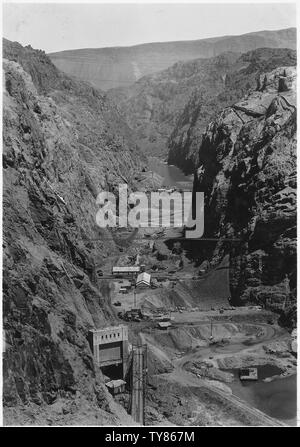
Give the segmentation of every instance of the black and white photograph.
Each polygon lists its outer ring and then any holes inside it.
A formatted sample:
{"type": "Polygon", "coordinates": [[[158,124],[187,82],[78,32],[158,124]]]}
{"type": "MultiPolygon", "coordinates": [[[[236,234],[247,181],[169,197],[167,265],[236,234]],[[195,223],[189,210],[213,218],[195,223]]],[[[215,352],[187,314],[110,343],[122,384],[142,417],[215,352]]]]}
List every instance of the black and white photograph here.
{"type": "Polygon", "coordinates": [[[297,5],[291,2],[175,2],[49,1],[2,2],[2,190],[1,422],[4,427],[105,427],[105,442],[127,442],[131,445],[142,445],[147,441],[157,446],[169,442],[198,444],[198,427],[297,427],[297,139],[297,5]]]}

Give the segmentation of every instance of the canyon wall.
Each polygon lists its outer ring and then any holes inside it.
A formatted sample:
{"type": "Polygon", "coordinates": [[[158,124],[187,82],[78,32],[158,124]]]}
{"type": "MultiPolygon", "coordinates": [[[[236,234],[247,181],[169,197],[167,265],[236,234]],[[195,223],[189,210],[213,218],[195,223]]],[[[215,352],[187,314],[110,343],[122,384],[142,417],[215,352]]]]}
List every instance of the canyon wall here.
{"type": "Polygon", "coordinates": [[[208,58],[182,62],[178,62],[166,70],[144,77],[129,87],[109,90],[108,95],[117,106],[124,119],[137,135],[139,144],[146,155],[154,155],[167,160],[169,164],[174,164],[188,173],[193,172],[196,160],[197,150],[201,142],[202,135],[208,122],[222,109],[240,99],[252,88],[256,87],[256,79],[259,72],[269,71],[279,66],[288,66],[296,64],[296,51],[288,49],[261,48],[244,54],[232,52],[227,52],[217,56],[208,58]]]}
{"type": "Polygon", "coordinates": [[[259,76],[263,73],[268,72],[280,66],[296,66],[296,51],[284,49],[260,48],[256,50],[248,52],[229,62],[228,66],[221,69],[215,61],[211,60],[215,71],[215,78],[219,80],[218,85],[209,72],[208,74],[210,85],[206,82],[201,83],[188,100],[172,131],[168,140],[168,160],[170,164],[174,164],[187,172],[193,172],[198,162],[198,150],[202,141],[202,137],[208,122],[212,120],[219,111],[241,99],[252,90],[256,88],[259,82],[259,76]]]}
{"type": "Polygon", "coordinates": [[[89,329],[106,326],[116,321],[110,307],[110,288],[105,282],[97,283],[94,268],[106,262],[107,257],[119,253],[109,232],[98,228],[95,221],[97,193],[103,190],[113,190],[119,182],[128,181],[130,187],[134,186],[134,176],[144,162],[134,142],[133,134],[104,94],[84,83],[71,79],[57,70],[45,53],[5,40],[3,48],[4,61],[3,160],[3,229],[4,256],[3,263],[3,326],[5,338],[5,351],[3,361],[3,398],[7,423],[24,423],[22,412],[14,413],[14,408],[28,404],[25,422],[30,423],[66,423],[105,424],[131,423],[124,409],[117,408],[105,388],[101,374],[94,366],[93,358],[87,339],[89,329]],[[45,405],[58,406],[61,399],[65,404],[52,420],[43,418],[45,405]]]}
{"type": "Polygon", "coordinates": [[[219,113],[215,120],[209,123],[203,135],[198,151],[194,187],[194,191],[205,191],[205,236],[219,239],[212,250],[211,263],[217,263],[226,253],[231,255],[231,291],[234,302],[238,304],[257,303],[282,313],[282,319],[288,319],[289,324],[294,325],[296,316],[296,137],[296,72],[295,67],[282,67],[258,75],[256,88],[248,93],[243,99],[219,113]]]}

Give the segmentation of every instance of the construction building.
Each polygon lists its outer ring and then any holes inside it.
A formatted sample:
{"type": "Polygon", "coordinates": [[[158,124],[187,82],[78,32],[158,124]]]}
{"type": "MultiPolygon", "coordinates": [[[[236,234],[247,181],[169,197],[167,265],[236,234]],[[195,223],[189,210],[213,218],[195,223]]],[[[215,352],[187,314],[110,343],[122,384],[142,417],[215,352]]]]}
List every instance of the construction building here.
{"type": "Polygon", "coordinates": [[[164,330],[166,330],[173,325],[171,323],[170,321],[161,321],[159,322],[158,323],[158,328],[164,330]]]}
{"type": "Polygon", "coordinates": [[[115,275],[123,275],[138,274],[140,271],[140,266],[114,266],[112,269],[112,274],[115,275]]]}
{"type": "Polygon", "coordinates": [[[145,272],[138,274],[136,281],[136,287],[139,288],[146,288],[151,286],[151,275],[145,272]]]}
{"type": "Polygon", "coordinates": [[[114,396],[125,392],[126,383],[125,381],[121,379],[116,379],[118,380],[112,380],[108,382],[106,382],[105,386],[109,389],[110,393],[114,396]]]}
{"type": "Polygon", "coordinates": [[[240,370],[239,372],[239,376],[240,380],[258,380],[258,372],[257,368],[253,367],[251,368],[245,368],[240,370]]]}
{"type": "Polygon", "coordinates": [[[128,328],[124,324],[119,326],[115,326],[92,330],[89,331],[89,341],[91,349],[93,353],[96,364],[101,368],[104,374],[113,379],[119,379],[124,377],[126,366],[126,362],[128,347],[128,328]]]}

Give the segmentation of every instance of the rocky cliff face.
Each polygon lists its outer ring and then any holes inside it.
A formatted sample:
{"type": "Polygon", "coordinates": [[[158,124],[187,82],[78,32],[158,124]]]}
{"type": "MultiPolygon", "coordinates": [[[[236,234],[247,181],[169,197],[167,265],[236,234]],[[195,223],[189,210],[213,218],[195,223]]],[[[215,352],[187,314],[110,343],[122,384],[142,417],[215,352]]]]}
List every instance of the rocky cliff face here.
{"type": "Polygon", "coordinates": [[[295,324],[296,284],[296,114],[295,67],[281,67],[269,72],[260,74],[257,80],[257,87],[240,101],[225,109],[206,128],[197,156],[198,161],[194,187],[196,191],[205,191],[205,236],[220,238],[212,249],[211,262],[216,263],[228,252],[231,256],[231,289],[233,300],[237,303],[251,303],[263,304],[272,309],[282,312],[284,318],[288,315],[289,324],[295,324]]]}
{"type": "Polygon", "coordinates": [[[262,48],[246,53],[235,59],[230,60],[227,67],[225,66],[221,68],[212,58],[211,63],[215,63],[215,75],[213,79],[210,72],[207,73],[210,84],[205,79],[198,88],[193,91],[186,103],[184,108],[178,118],[168,141],[168,162],[177,166],[189,173],[193,171],[198,162],[197,158],[198,154],[198,149],[201,144],[202,136],[208,122],[212,120],[220,110],[234,103],[240,99],[252,89],[259,88],[259,76],[263,73],[281,66],[292,66],[296,65],[296,54],[294,50],[282,49],[262,48]],[[219,82],[214,82],[215,78],[219,82]]]}
{"type": "Polygon", "coordinates": [[[113,403],[104,388],[101,375],[94,365],[87,339],[88,329],[104,326],[115,320],[109,304],[109,287],[95,280],[95,267],[103,263],[109,254],[119,254],[109,233],[98,228],[95,223],[97,193],[104,189],[112,189],[125,179],[133,186],[135,173],[143,161],[134,142],[132,133],[105,96],[88,85],[71,79],[59,72],[44,53],[4,40],[4,75],[3,148],[4,188],[3,192],[4,216],[4,240],[3,305],[5,342],[3,395],[7,423],[21,422],[14,413],[14,407],[30,403],[32,410],[26,410],[26,421],[51,424],[51,421],[74,423],[87,419],[85,423],[118,423],[127,416],[123,410],[114,411],[113,403]]]}
{"type": "Polygon", "coordinates": [[[151,155],[156,155],[168,159],[169,164],[173,164],[188,172],[193,172],[195,161],[195,155],[201,141],[201,136],[207,124],[215,115],[218,111],[242,98],[249,89],[256,86],[257,73],[284,65],[294,65],[296,58],[295,51],[286,49],[277,49],[265,48],[241,55],[233,52],[225,53],[215,57],[204,59],[198,59],[187,62],[179,62],[164,71],[144,77],[130,87],[111,90],[107,93],[115,103],[130,127],[135,130],[144,153],[151,155]]]}
{"type": "Polygon", "coordinates": [[[163,70],[179,61],[186,61],[198,58],[210,58],[229,51],[243,53],[260,47],[281,48],[291,48],[296,49],[296,28],[289,28],[280,30],[255,32],[237,36],[223,36],[192,41],[153,43],[139,45],[128,47],[122,47],[91,49],[82,49],[57,52],[49,55],[54,64],[65,73],[76,76],[80,79],[91,82],[95,87],[105,90],[116,87],[127,86],[144,76],[163,70]]]}
{"type": "Polygon", "coordinates": [[[128,88],[111,90],[108,94],[116,104],[129,126],[135,130],[139,138],[139,142],[144,152],[148,155],[155,155],[166,158],[168,149],[167,142],[183,110],[191,95],[201,97],[205,103],[203,113],[210,113],[216,94],[224,89],[224,77],[238,58],[236,53],[228,53],[211,59],[199,59],[184,63],[179,62],[166,70],[144,78],[128,88]]]}

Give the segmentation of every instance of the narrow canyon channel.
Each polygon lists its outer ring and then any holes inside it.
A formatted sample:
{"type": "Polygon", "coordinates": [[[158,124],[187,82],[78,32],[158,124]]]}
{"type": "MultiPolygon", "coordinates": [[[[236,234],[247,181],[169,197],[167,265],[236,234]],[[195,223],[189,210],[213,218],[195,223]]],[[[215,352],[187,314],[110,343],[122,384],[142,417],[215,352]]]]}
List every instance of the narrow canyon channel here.
{"type": "Polygon", "coordinates": [[[149,157],[149,166],[150,170],[164,178],[163,185],[167,187],[175,187],[178,189],[182,189],[188,191],[192,191],[193,183],[193,175],[188,176],[184,174],[182,170],[175,166],[169,165],[159,159],[155,157],[149,157]]]}

